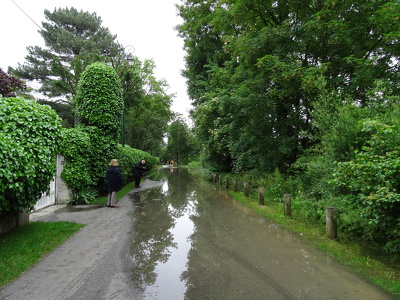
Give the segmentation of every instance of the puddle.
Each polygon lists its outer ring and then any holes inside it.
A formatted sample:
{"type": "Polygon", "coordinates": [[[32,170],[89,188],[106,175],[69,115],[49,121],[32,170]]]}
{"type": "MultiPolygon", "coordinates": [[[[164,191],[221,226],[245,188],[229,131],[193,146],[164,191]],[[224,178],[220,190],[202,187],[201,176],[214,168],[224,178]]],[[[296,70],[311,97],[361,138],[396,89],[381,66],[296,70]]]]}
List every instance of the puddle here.
{"type": "Polygon", "coordinates": [[[298,235],[281,229],[268,219],[262,218],[229,197],[224,187],[197,180],[184,169],[174,168],[172,172],[168,169],[160,170],[159,175],[163,182],[161,186],[131,194],[131,199],[134,203],[133,224],[129,256],[132,286],[141,293],[141,299],[231,299],[368,299],[392,299],[388,295],[337,263],[324,253],[316,250],[298,235]]]}
{"type": "Polygon", "coordinates": [[[73,212],[77,212],[88,211],[104,207],[104,205],[79,205],[69,206],[69,205],[55,211],[56,214],[59,213],[73,212]]]}

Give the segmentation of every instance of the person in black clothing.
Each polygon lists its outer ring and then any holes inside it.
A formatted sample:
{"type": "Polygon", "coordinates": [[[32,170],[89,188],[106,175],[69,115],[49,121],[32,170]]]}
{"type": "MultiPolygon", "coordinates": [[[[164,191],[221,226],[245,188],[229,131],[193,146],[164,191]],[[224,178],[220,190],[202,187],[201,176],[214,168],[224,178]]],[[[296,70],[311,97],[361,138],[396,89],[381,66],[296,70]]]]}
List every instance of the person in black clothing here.
{"type": "Polygon", "coordinates": [[[107,169],[106,176],[107,184],[108,196],[107,207],[120,207],[117,205],[115,205],[116,201],[116,194],[122,187],[123,180],[122,179],[122,175],[118,166],[119,165],[117,159],[112,159],[107,169]]]}
{"type": "Polygon", "coordinates": [[[144,160],[140,160],[142,161],[137,162],[134,167],[134,171],[135,183],[135,188],[139,188],[140,187],[140,183],[141,177],[146,168],[145,167],[146,161],[144,160]]]}

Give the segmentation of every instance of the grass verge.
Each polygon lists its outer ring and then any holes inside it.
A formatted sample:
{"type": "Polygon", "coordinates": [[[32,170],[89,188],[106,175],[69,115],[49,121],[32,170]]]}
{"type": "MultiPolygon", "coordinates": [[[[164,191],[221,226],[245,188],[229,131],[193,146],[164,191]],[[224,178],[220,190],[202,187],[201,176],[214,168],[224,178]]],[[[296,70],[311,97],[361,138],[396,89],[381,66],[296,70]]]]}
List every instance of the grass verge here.
{"type": "MultiPolygon", "coordinates": [[[[132,181],[123,186],[123,188],[119,191],[117,192],[117,196],[116,200],[118,201],[119,200],[135,188],[135,183],[136,182],[132,181]]],[[[96,198],[95,200],[90,202],[90,204],[102,204],[106,205],[107,203],[108,197],[106,194],[105,196],[101,196],[96,198]]],[[[158,168],[158,166],[154,166],[142,179],[141,182],[145,180],[146,178],[150,177],[156,173],[158,168]]]]}
{"type": "Polygon", "coordinates": [[[242,192],[237,192],[229,191],[229,194],[237,201],[248,207],[260,215],[273,220],[283,228],[299,234],[315,246],[329,254],[337,261],[342,264],[347,266],[358,273],[363,277],[389,293],[396,299],[400,299],[400,266],[375,253],[360,241],[351,238],[339,233],[339,238],[336,240],[329,239],[326,235],[326,227],[322,224],[305,219],[293,212],[291,217],[285,217],[283,214],[283,203],[278,203],[274,201],[265,201],[265,205],[260,205],[257,199],[251,196],[246,198],[242,192]]]}
{"type": "MultiPolygon", "coordinates": [[[[0,288],[18,277],[24,272],[36,263],[45,255],[53,250],[67,239],[74,233],[84,226],[84,224],[65,222],[33,222],[14,229],[7,233],[0,235],[0,267],[0,288]]],[[[117,201],[134,189],[135,182],[133,181],[125,185],[117,194],[117,201]]],[[[93,201],[89,204],[107,204],[107,196],[102,196],[93,201]]],[[[150,176],[156,172],[158,168],[153,168],[146,177],[150,176]]]]}
{"type": "Polygon", "coordinates": [[[64,222],[55,222],[51,223],[41,222],[33,222],[14,229],[7,233],[0,235],[0,286],[1,287],[15,279],[37,262],[44,256],[61,244],[74,233],[84,226],[83,224],[64,222]]]}
{"type": "MultiPolygon", "coordinates": [[[[116,198],[117,202],[129,192],[135,188],[135,183],[134,181],[125,185],[121,190],[117,192],[117,194],[116,198]]],[[[106,194],[105,196],[101,196],[96,198],[95,200],[90,202],[90,204],[102,204],[106,205],[107,203],[108,197],[106,194]]]]}

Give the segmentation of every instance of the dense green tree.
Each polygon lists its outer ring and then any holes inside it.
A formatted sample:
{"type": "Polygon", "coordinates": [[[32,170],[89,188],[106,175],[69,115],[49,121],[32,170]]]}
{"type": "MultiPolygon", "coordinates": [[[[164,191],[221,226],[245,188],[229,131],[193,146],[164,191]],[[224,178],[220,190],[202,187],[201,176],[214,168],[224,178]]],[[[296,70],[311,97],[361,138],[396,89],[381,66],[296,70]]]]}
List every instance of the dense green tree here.
{"type": "Polygon", "coordinates": [[[186,59],[186,68],[184,72],[189,86],[189,94],[195,107],[194,118],[209,119],[203,114],[209,111],[214,122],[197,121],[205,128],[198,130],[199,136],[206,146],[208,159],[212,160],[214,165],[223,164],[223,169],[269,171],[276,167],[285,172],[294,161],[316,141],[310,113],[323,88],[347,96],[360,105],[365,105],[368,90],[373,86],[375,79],[387,79],[395,89],[399,70],[397,45],[396,16],[400,5],[387,1],[340,1],[316,1],[309,3],[302,1],[252,1],[248,0],[206,1],[192,0],[178,6],[180,16],[185,20],[178,28],[179,34],[185,39],[186,59]],[[213,110],[205,110],[202,104],[211,101],[213,110]],[[213,142],[218,135],[221,144],[213,142]]]}
{"type": "Polygon", "coordinates": [[[227,132],[229,125],[223,123],[229,123],[229,115],[223,117],[219,109],[218,99],[214,98],[199,105],[194,113],[195,125],[195,133],[201,147],[201,161],[204,166],[212,171],[218,171],[229,172],[232,167],[232,157],[228,147],[227,132]]]}
{"type": "Polygon", "coordinates": [[[211,77],[208,71],[208,65],[214,63],[220,66],[229,58],[223,49],[224,41],[222,38],[222,33],[215,30],[212,25],[212,17],[211,13],[216,1],[183,1],[185,4],[178,6],[180,16],[186,21],[178,26],[179,35],[184,39],[184,48],[186,52],[186,67],[182,72],[187,79],[188,93],[194,104],[197,105],[201,103],[203,97],[207,90],[207,82],[211,77]]]}
{"type": "Polygon", "coordinates": [[[190,129],[184,120],[177,114],[172,122],[168,127],[167,132],[167,144],[164,150],[163,159],[164,161],[173,160],[178,163],[182,164],[186,164],[192,160],[196,158],[197,152],[197,147],[194,136],[190,129]]]}
{"type": "Polygon", "coordinates": [[[172,116],[170,106],[174,95],[167,94],[168,85],[165,80],[158,80],[154,75],[155,63],[151,60],[145,60],[142,65],[138,67],[139,77],[142,83],[141,89],[127,93],[127,105],[125,115],[126,141],[131,147],[147,151],[155,155],[159,155],[162,145],[163,138],[168,124],[172,116]]]}
{"type": "Polygon", "coordinates": [[[108,62],[122,53],[123,49],[116,41],[116,36],[111,34],[108,29],[102,26],[102,20],[94,13],[79,11],[74,8],[59,8],[50,13],[49,9],[44,11],[46,21],[42,23],[42,29],[38,31],[44,39],[46,47],[30,46],[27,49],[29,54],[26,57],[26,62],[16,68],[13,72],[23,79],[30,80],[37,80],[41,85],[39,91],[49,97],[63,97],[72,98],[76,93],[76,86],[82,73],[89,64],[98,61],[103,61],[108,62]]]}

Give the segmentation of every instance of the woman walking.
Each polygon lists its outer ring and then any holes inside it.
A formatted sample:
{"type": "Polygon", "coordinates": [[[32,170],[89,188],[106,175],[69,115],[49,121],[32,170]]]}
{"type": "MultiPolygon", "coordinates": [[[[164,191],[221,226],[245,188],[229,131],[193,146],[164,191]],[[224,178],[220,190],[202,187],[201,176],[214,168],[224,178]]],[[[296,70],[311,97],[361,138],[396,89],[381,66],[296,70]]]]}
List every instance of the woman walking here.
{"type": "Polygon", "coordinates": [[[122,188],[122,184],[123,182],[121,173],[119,167],[118,169],[119,164],[117,160],[118,159],[112,159],[107,169],[106,176],[107,184],[108,196],[107,207],[120,207],[117,205],[115,205],[116,201],[116,193],[122,188]]]}

